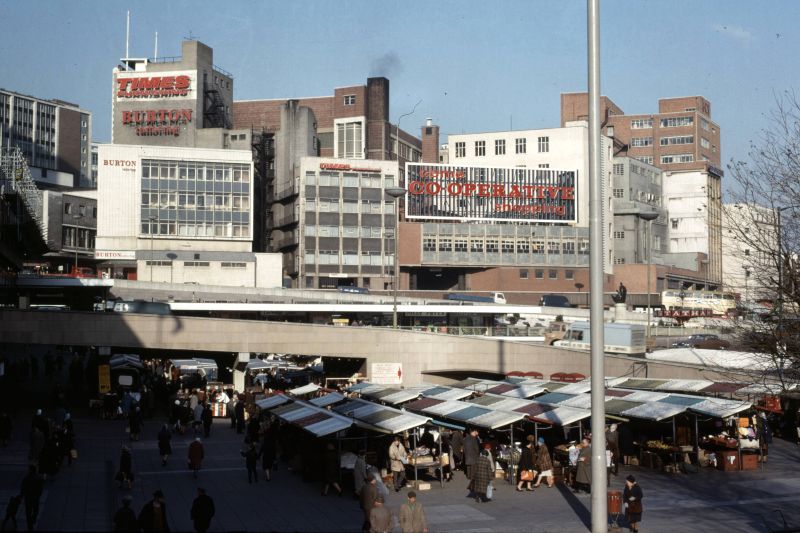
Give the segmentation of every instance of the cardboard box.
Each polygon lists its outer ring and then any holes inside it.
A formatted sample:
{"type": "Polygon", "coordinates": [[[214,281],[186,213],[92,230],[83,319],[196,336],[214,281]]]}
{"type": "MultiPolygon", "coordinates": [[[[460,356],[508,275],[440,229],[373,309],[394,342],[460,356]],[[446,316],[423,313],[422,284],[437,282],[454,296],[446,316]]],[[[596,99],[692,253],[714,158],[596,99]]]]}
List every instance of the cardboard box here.
{"type": "Polygon", "coordinates": [[[426,490],[430,490],[431,488],[431,484],[426,482],[419,482],[418,484],[417,482],[416,490],[424,491],[426,490]]]}
{"type": "Polygon", "coordinates": [[[758,470],[758,461],[759,455],[754,453],[743,453],[741,457],[741,470],[758,470]]]}
{"type": "Polygon", "coordinates": [[[734,450],[726,450],[724,451],[717,452],[717,469],[725,471],[734,471],[740,469],[738,454],[738,451],[734,450]]]}

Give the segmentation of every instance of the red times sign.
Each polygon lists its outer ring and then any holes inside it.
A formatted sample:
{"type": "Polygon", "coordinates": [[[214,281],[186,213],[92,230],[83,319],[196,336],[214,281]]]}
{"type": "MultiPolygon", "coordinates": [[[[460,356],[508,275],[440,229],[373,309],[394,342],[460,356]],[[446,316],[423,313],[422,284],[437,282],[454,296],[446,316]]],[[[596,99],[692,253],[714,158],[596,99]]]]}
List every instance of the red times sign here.
{"type": "Polygon", "coordinates": [[[186,75],[179,75],[175,76],[133,77],[118,77],[116,81],[117,83],[117,90],[116,94],[118,98],[160,98],[180,96],[188,96],[191,86],[191,78],[186,75]]]}
{"type": "Polygon", "coordinates": [[[577,222],[576,190],[577,171],[488,167],[475,167],[408,163],[406,168],[407,184],[407,206],[406,217],[410,219],[467,220],[551,222],[577,222]]]}

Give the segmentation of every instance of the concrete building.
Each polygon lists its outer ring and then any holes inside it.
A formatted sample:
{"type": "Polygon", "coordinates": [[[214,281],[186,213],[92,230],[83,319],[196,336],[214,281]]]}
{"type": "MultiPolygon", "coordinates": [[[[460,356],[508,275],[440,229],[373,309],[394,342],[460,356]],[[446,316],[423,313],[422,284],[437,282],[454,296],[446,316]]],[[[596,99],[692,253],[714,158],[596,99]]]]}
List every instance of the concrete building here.
{"type": "Polygon", "coordinates": [[[775,300],[778,275],[777,266],[778,249],[777,212],[771,209],[753,204],[737,204],[725,204],[723,211],[723,227],[722,236],[724,289],[737,294],[740,300],[745,306],[754,307],[757,302],[771,302],[775,300]]]}
{"type": "MultiPolygon", "coordinates": [[[[722,280],[721,219],[722,206],[721,129],[711,118],[711,103],[701,96],[666,98],[658,100],[658,114],[627,114],[605,95],[601,100],[601,118],[604,133],[614,139],[615,155],[625,155],[664,170],[664,205],[670,213],[668,246],[666,252],[672,255],[680,267],[701,270],[700,266],[687,264],[699,254],[706,254],[707,265],[702,267],[711,283],[719,284],[722,280]]],[[[566,93],[561,95],[561,125],[588,116],[588,93],[566,93]]]]}
{"type": "Polygon", "coordinates": [[[94,257],[97,228],[97,191],[93,189],[86,190],[42,190],[42,196],[44,237],[49,251],[45,255],[51,272],[72,272],[76,266],[94,268],[94,257]]]}
{"type": "Polygon", "coordinates": [[[90,150],[92,127],[92,114],[77,105],[59,100],[48,100],[0,89],[0,139],[4,148],[18,146],[28,162],[32,178],[41,186],[91,187],[90,150]]]}

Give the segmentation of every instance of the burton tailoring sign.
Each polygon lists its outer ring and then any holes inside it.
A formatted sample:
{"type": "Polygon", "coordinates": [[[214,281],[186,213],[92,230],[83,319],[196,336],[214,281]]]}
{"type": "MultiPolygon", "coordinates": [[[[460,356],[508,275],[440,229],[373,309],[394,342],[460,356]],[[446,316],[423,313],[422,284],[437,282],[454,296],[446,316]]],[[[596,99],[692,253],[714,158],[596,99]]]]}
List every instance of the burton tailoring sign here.
{"type": "Polygon", "coordinates": [[[448,220],[515,221],[570,223],[577,222],[577,170],[567,170],[461,166],[408,163],[406,167],[406,219],[448,220]]]}

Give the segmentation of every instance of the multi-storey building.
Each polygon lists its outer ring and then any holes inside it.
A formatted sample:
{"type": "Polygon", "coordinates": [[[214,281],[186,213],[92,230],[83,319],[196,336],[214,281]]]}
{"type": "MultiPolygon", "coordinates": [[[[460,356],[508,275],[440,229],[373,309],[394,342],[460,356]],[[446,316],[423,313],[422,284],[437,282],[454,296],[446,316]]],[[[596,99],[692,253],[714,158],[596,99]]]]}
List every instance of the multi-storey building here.
{"type": "Polygon", "coordinates": [[[43,190],[42,197],[44,235],[49,251],[46,255],[51,269],[56,269],[60,267],[62,271],[69,272],[76,266],[93,266],[97,225],[97,191],[92,189],[82,190],[68,190],[43,190]]]}
{"type": "MultiPolygon", "coordinates": [[[[710,281],[718,284],[722,281],[721,188],[721,129],[711,118],[711,103],[701,96],[659,99],[657,114],[627,114],[607,97],[601,97],[600,112],[604,134],[614,138],[616,155],[625,155],[663,170],[664,205],[670,213],[668,244],[667,251],[687,268],[701,270],[699,266],[689,267],[687,262],[696,261],[697,254],[705,254],[707,263],[704,268],[710,281]]],[[[567,93],[561,95],[561,124],[588,116],[588,93],[567,93]]]]}
{"type": "Polygon", "coordinates": [[[48,100],[0,89],[0,139],[4,148],[18,146],[27,160],[33,180],[45,186],[86,187],[91,185],[90,150],[92,123],[92,114],[76,105],[59,100],[48,100]]]}

